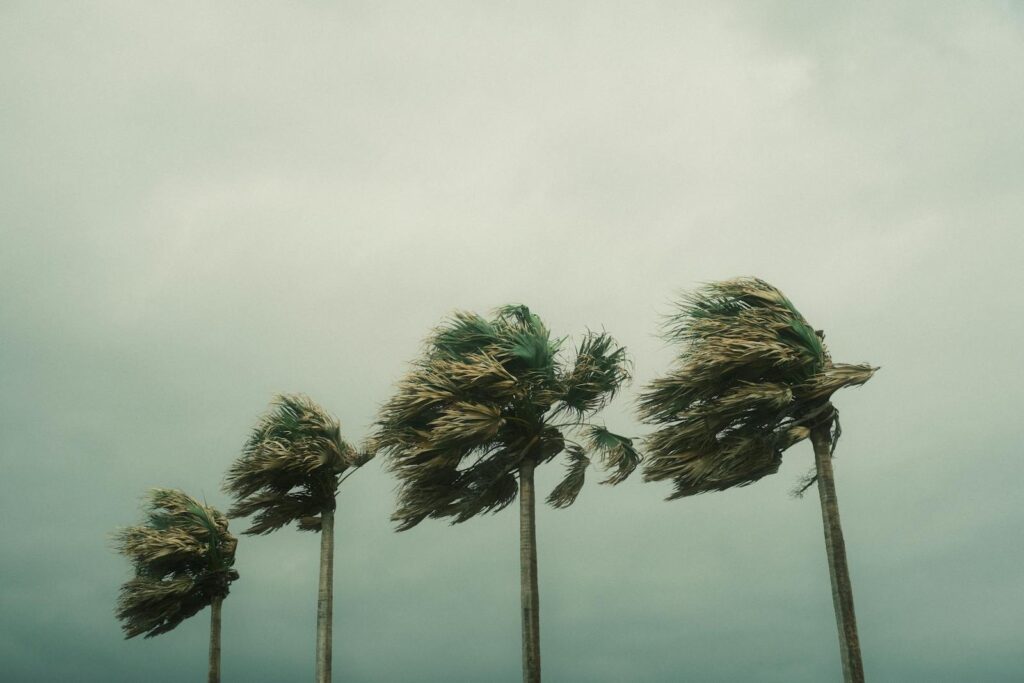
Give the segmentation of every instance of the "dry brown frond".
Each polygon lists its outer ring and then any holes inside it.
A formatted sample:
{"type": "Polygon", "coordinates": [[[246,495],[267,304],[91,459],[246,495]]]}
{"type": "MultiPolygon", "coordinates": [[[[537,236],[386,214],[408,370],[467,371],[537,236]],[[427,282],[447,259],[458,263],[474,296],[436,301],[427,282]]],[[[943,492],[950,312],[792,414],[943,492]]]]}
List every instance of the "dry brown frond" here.
{"type": "Polygon", "coordinates": [[[825,369],[794,389],[801,400],[809,402],[820,402],[829,400],[833,393],[844,387],[861,385],[867,382],[878,369],[865,364],[854,365],[842,364],[829,364],[825,369]]]}
{"type": "Polygon", "coordinates": [[[557,508],[564,508],[570,506],[577,498],[585,481],[585,473],[591,462],[581,448],[571,446],[566,449],[568,454],[568,461],[566,465],[567,472],[565,477],[553,490],[547,499],[547,503],[557,508]]]}

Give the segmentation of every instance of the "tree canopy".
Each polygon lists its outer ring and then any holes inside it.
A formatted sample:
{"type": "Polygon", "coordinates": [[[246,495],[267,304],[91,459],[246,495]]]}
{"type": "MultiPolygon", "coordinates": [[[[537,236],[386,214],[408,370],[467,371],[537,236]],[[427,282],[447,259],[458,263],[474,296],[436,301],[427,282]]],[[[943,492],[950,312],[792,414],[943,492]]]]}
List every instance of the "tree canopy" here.
{"type": "Polygon", "coordinates": [[[231,582],[239,577],[233,567],[237,540],[228,530],[228,521],[224,514],[175,489],[154,489],[148,494],[144,524],[120,530],[115,537],[116,548],[133,562],[135,576],[122,585],[115,613],[128,639],[144,633],[147,638],[169,631],[210,604],[214,598],[227,596],[231,582]]]}
{"type": "Polygon", "coordinates": [[[339,479],[344,473],[365,463],[370,458],[366,452],[357,451],[341,438],[339,422],[306,396],[285,394],[276,397],[271,409],[260,420],[245,444],[241,454],[228,471],[224,490],[235,497],[235,503],[227,513],[232,518],[253,515],[252,523],[244,534],[267,534],[294,521],[300,530],[319,532],[323,510],[334,510],[339,479]]]}
{"type": "Polygon", "coordinates": [[[671,480],[675,488],[669,499],[749,484],[779,469],[783,451],[809,436],[812,427],[828,419],[834,425],[833,440],[839,436],[837,415],[829,399],[841,387],[864,384],[877,369],[867,365],[833,364],[824,344],[824,333],[815,331],[781,291],[757,278],[740,278],[709,284],[684,296],[664,326],[665,339],[680,346],[680,353],[668,374],[653,381],[640,395],[641,418],[660,427],[646,439],[645,481],[671,480]]]}
{"type": "Polygon", "coordinates": [[[617,483],[629,476],[641,459],[630,438],[619,436],[590,421],[631,377],[627,352],[606,333],[587,332],[569,360],[563,352],[565,338],[553,339],[544,323],[524,305],[512,305],[498,309],[490,319],[468,312],[457,312],[429,335],[422,353],[381,411],[375,436],[378,448],[385,453],[400,482],[397,508],[393,517],[402,531],[428,518],[448,518],[456,524],[482,513],[500,510],[515,500],[518,489],[516,472],[526,457],[538,465],[566,452],[567,475],[547,499],[555,507],[570,506],[580,492],[592,454],[599,456],[604,466],[612,471],[605,483],[617,483]]]}

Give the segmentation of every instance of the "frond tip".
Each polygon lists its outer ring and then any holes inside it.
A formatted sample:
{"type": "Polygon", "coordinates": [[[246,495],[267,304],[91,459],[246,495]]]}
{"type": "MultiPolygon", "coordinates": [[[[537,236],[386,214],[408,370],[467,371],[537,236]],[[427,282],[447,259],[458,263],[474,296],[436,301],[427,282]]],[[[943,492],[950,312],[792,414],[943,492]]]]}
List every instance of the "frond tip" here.
{"type": "Polygon", "coordinates": [[[198,502],[181,491],[170,489],[154,489],[149,493],[146,508],[147,518],[144,524],[123,529],[115,535],[115,548],[132,561],[135,576],[121,586],[115,615],[121,622],[127,639],[144,634],[147,638],[172,630],[185,619],[197,613],[216,599],[228,595],[230,583],[239,577],[233,567],[237,540],[228,530],[228,519],[216,509],[198,502]]]}

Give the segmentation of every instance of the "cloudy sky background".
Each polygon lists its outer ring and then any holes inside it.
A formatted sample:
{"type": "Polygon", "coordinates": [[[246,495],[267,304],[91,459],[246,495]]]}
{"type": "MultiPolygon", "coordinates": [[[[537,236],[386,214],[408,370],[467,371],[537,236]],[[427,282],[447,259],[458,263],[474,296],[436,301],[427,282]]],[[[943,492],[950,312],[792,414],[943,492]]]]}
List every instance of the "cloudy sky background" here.
{"type": "MultiPolygon", "coordinates": [[[[606,414],[610,427],[641,435],[631,411],[636,390],[667,367],[673,354],[655,334],[676,293],[704,281],[751,273],[780,286],[827,336],[835,359],[883,366],[870,384],[837,396],[845,430],[835,465],[866,669],[875,681],[1019,681],[1024,675],[1021,418],[1024,155],[1024,14],[1016,3],[636,3],[77,3],[0,3],[0,547],[0,656],[4,681],[201,681],[206,668],[207,612],[160,638],[124,641],[111,611],[128,564],[110,550],[108,533],[137,519],[140,495],[151,486],[180,487],[223,508],[222,475],[275,391],[305,391],[340,417],[346,437],[359,442],[430,327],[455,308],[483,311],[508,302],[528,303],[561,336],[604,327],[631,350],[637,380],[606,414]]],[[[615,489],[590,482],[573,508],[538,512],[543,658],[546,679],[555,682],[774,681],[791,683],[839,680],[838,648],[816,495],[795,501],[787,493],[813,462],[806,442],[788,451],[780,473],[746,489],[666,503],[668,487],[631,480],[615,489]]],[[[346,482],[339,496],[334,634],[336,679],[356,682],[513,681],[520,675],[517,519],[515,509],[455,527],[432,521],[399,535],[391,530],[392,481],[377,461],[346,482]]],[[[312,678],[318,538],[289,529],[239,543],[239,580],[224,607],[225,681],[300,681],[312,678]]],[[[556,463],[537,474],[545,495],[562,472],[556,463]]]]}

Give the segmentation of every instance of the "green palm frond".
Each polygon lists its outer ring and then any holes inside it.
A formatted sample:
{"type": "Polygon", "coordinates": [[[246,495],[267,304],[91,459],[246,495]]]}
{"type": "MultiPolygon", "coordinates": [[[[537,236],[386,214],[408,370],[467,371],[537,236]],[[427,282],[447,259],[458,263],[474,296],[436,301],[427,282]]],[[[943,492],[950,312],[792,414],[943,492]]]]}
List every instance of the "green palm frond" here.
{"type": "Polygon", "coordinates": [[[456,312],[451,320],[437,329],[429,344],[428,353],[436,357],[452,360],[461,359],[487,348],[493,347],[498,336],[498,332],[490,322],[475,314],[464,312],[456,312]]]}
{"type": "Polygon", "coordinates": [[[490,319],[462,311],[440,325],[426,340],[424,351],[381,410],[375,435],[375,447],[387,454],[389,467],[399,478],[398,508],[392,517],[403,531],[428,518],[447,518],[457,523],[487,511],[497,511],[516,499],[518,466],[526,457],[537,463],[548,461],[566,448],[563,430],[581,428],[584,419],[605,405],[629,377],[625,351],[606,334],[588,334],[577,351],[575,364],[569,369],[560,351],[563,339],[554,339],[542,320],[523,305],[500,307],[490,319]],[[568,422],[555,425],[554,417],[562,413],[572,416],[568,422]]]}
{"type": "Polygon", "coordinates": [[[223,489],[236,499],[228,514],[231,518],[253,516],[252,524],[245,534],[265,534],[297,521],[301,530],[319,530],[319,524],[312,522],[325,510],[334,510],[339,475],[366,462],[371,454],[358,452],[341,439],[339,422],[312,400],[302,395],[278,395],[271,408],[259,421],[227,475],[223,489]]]}
{"type": "Polygon", "coordinates": [[[644,441],[649,456],[643,471],[645,481],[672,480],[675,488],[672,498],[745,485],[778,470],[783,451],[809,435],[808,426],[816,419],[830,419],[834,412],[828,400],[839,388],[864,384],[876,370],[867,365],[833,365],[821,337],[807,322],[787,297],[766,282],[755,278],[741,278],[707,285],[683,297],[678,309],[665,324],[665,337],[681,346],[680,354],[668,374],[651,382],[638,399],[642,420],[660,427],[644,441]]]}
{"type": "Polygon", "coordinates": [[[566,448],[567,456],[566,477],[553,489],[546,502],[553,507],[562,508],[570,506],[577,498],[585,482],[585,473],[591,462],[583,450],[577,445],[571,445],[566,448]]]}
{"type": "Polygon", "coordinates": [[[500,308],[497,312],[494,327],[498,331],[497,342],[499,356],[507,361],[507,367],[513,372],[532,374],[536,373],[544,380],[550,380],[555,372],[556,356],[563,340],[552,340],[549,331],[538,316],[532,313],[526,306],[513,305],[500,308]]]}
{"type": "Polygon", "coordinates": [[[599,454],[605,467],[615,471],[601,483],[618,484],[625,480],[636,468],[640,464],[642,457],[633,445],[633,439],[615,434],[603,427],[591,424],[586,430],[586,442],[589,449],[593,452],[599,454]]]}
{"type": "Polygon", "coordinates": [[[121,586],[116,612],[127,638],[143,634],[148,638],[171,630],[184,620],[207,606],[216,597],[227,596],[229,584],[239,577],[233,568],[237,540],[228,531],[228,519],[214,508],[199,503],[181,491],[170,489],[154,489],[148,495],[145,524],[120,530],[115,536],[115,548],[132,562],[136,576],[121,586]]]}
{"type": "Polygon", "coordinates": [[[617,346],[612,338],[606,333],[588,333],[578,347],[574,366],[564,379],[565,390],[562,399],[565,406],[580,416],[593,413],[602,408],[615,397],[618,390],[630,380],[630,370],[625,348],[617,346]]]}

